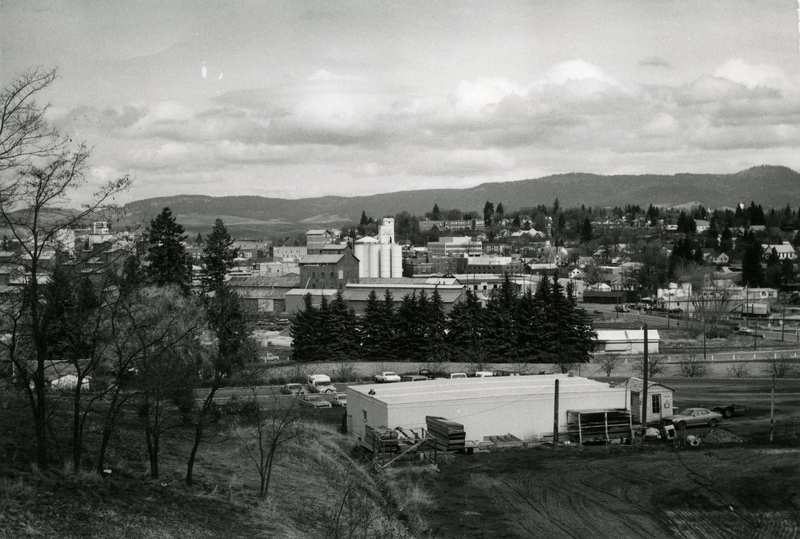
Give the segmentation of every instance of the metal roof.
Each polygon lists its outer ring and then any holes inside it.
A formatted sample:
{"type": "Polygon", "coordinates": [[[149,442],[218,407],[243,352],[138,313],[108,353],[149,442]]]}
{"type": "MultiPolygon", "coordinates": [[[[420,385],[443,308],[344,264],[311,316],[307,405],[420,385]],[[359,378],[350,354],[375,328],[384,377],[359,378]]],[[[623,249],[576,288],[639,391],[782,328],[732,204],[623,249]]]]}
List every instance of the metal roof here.
{"type": "Polygon", "coordinates": [[[335,264],[339,262],[346,254],[325,254],[327,255],[319,254],[314,254],[312,255],[308,255],[302,258],[299,262],[300,265],[309,264],[335,264]]]}
{"type": "MultiPolygon", "coordinates": [[[[634,377],[632,377],[624,383],[627,389],[633,392],[642,392],[644,385],[642,379],[634,377]]],[[[667,389],[667,390],[674,391],[674,389],[654,381],[648,381],[648,390],[657,386],[667,389]]]]}
{"type": "MultiPolygon", "coordinates": [[[[374,290],[378,296],[379,300],[383,299],[386,290],[391,291],[395,301],[400,301],[403,296],[417,292],[425,291],[429,299],[433,291],[433,287],[429,288],[423,288],[411,286],[398,286],[400,285],[388,286],[352,287],[348,284],[343,294],[344,299],[350,301],[367,301],[370,292],[374,290]]],[[[440,297],[443,303],[447,304],[456,302],[464,293],[462,286],[456,288],[437,288],[440,297]]]]}
{"type": "MultiPolygon", "coordinates": [[[[597,341],[602,342],[644,342],[644,330],[596,330],[597,336],[597,341]]],[[[653,329],[648,329],[648,342],[656,342],[660,340],[658,331],[653,329]]]]}
{"type": "Polygon", "coordinates": [[[620,388],[613,388],[608,384],[584,378],[560,374],[550,375],[535,375],[456,379],[442,379],[423,381],[360,385],[347,387],[348,392],[352,391],[366,398],[387,404],[404,405],[424,404],[434,402],[489,399],[517,400],[528,397],[545,396],[550,399],[554,392],[555,380],[559,379],[559,396],[580,394],[620,392],[620,388]]]}

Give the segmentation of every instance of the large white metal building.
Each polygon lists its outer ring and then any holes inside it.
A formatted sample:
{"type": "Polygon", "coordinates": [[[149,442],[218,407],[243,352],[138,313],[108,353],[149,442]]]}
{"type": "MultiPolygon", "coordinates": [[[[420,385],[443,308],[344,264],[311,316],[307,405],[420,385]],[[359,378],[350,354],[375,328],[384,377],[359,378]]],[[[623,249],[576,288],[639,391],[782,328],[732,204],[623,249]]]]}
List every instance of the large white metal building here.
{"type": "Polygon", "coordinates": [[[553,435],[556,379],[559,383],[559,433],[567,433],[567,410],[626,409],[628,404],[627,392],[624,387],[617,388],[585,378],[556,374],[505,377],[450,379],[351,386],[347,388],[348,405],[347,410],[348,430],[361,440],[362,445],[371,448],[366,438],[367,427],[417,429],[426,427],[425,416],[438,416],[464,425],[467,441],[481,441],[487,436],[511,434],[525,441],[534,441],[553,435]]]}
{"type": "MultiPolygon", "coordinates": [[[[644,354],[644,330],[597,330],[597,343],[596,352],[603,352],[623,354],[644,354]]],[[[648,339],[648,353],[655,354],[659,353],[659,348],[660,338],[657,330],[649,330],[647,335],[648,339]]]]}

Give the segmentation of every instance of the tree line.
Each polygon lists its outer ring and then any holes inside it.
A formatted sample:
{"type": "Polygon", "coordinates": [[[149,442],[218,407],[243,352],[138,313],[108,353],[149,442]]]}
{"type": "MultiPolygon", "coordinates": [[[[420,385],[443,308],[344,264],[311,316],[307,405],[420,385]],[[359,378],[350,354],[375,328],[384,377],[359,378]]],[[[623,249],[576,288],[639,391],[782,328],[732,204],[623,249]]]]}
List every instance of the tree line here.
{"type": "Polygon", "coordinates": [[[293,359],[304,362],[343,361],[354,360],[383,362],[394,361],[432,362],[453,361],[477,363],[556,363],[566,372],[573,364],[590,361],[596,335],[585,310],[578,307],[572,286],[562,287],[555,278],[543,277],[534,292],[517,293],[507,275],[499,288],[493,291],[484,306],[474,291],[468,289],[463,299],[446,316],[440,293],[435,289],[429,296],[424,290],[405,295],[397,306],[389,290],[381,299],[373,289],[368,296],[363,315],[358,317],[339,291],[331,302],[323,296],[319,305],[314,306],[311,295],[306,295],[304,307],[292,320],[290,329],[293,340],[293,359]]]}

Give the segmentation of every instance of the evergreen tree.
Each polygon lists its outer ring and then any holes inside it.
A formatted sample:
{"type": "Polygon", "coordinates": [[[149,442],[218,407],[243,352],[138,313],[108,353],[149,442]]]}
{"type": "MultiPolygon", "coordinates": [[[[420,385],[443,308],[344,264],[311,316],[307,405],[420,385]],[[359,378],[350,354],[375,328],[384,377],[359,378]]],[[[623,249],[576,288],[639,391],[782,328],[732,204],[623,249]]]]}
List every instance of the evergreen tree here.
{"type": "Polygon", "coordinates": [[[222,220],[217,217],[213,228],[207,239],[201,260],[203,265],[201,281],[206,292],[213,292],[221,288],[225,282],[225,277],[233,266],[237,251],[233,246],[234,241],[230,236],[222,220]]]}
{"type": "Polygon", "coordinates": [[[591,223],[588,217],[586,217],[582,226],[580,230],[580,243],[586,243],[590,242],[593,238],[593,232],[592,228],[591,223]]]}
{"type": "Polygon", "coordinates": [[[440,210],[438,206],[439,205],[435,203],[433,209],[431,213],[431,219],[434,220],[439,220],[441,219],[441,215],[440,210]]]}
{"type": "Polygon", "coordinates": [[[764,273],[761,264],[763,253],[760,243],[756,240],[752,239],[744,253],[742,261],[742,283],[747,286],[752,287],[758,287],[762,286],[764,279],[764,273]]]}
{"type": "Polygon", "coordinates": [[[445,360],[448,356],[446,338],[446,318],[444,312],[444,305],[439,291],[435,288],[431,296],[428,308],[427,325],[428,323],[427,340],[429,349],[428,354],[429,361],[440,362],[445,360]]]}
{"type": "Polygon", "coordinates": [[[327,341],[327,360],[334,361],[356,361],[360,358],[358,346],[359,340],[355,313],[343,298],[343,294],[340,289],[336,294],[334,300],[330,303],[327,330],[329,337],[327,341]]]}
{"type": "Polygon", "coordinates": [[[173,217],[170,208],[166,207],[162,212],[151,221],[148,231],[148,255],[149,265],[147,269],[148,279],[155,285],[161,287],[172,285],[177,285],[185,295],[189,293],[192,278],[191,265],[185,250],[184,243],[187,238],[184,234],[184,229],[173,217]]]}
{"type": "Polygon", "coordinates": [[[314,306],[311,294],[304,295],[304,308],[296,313],[290,324],[290,334],[292,338],[292,359],[301,362],[313,362],[318,360],[321,355],[322,349],[324,345],[320,338],[319,325],[320,317],[318,308],[314,306]]]}
{"type": "Polygon", "coordinates": [[[398,360],[405,361],[424,361],[426,357],[426,347],[423,322],[421,316],[417,294],[413,292],[403,297],[397,311],[397,342],[398,360]]]}
{"type": "Polygon", "coordinates": [[[494,204],[488,201],[484,205],[483,213],[484,217],[484,222],[487,227],[492,225],[494,215],[495,211],[494,208],[494,204]]]}
{"type": "Polygon", "coordinates": [[[467,362],[482,364],[486,360],[483,340],[484,332],[482,307],[475,292],[471,289],[467,289],[464,301],[457,303],[451,311],[447,324],[447,336],[448,350],[452,361],[467,362]]]}
{"type": "Polygon", "coordinates": [[[488,358],[495,362],[505,362],[516,361],[517,357],[516,349],[517,333],[515,318],[517,303],[515,293],[507,273],[500,288],[493,291],[485,309],[484,317],[486,332],[486,347],[488,358]]]}

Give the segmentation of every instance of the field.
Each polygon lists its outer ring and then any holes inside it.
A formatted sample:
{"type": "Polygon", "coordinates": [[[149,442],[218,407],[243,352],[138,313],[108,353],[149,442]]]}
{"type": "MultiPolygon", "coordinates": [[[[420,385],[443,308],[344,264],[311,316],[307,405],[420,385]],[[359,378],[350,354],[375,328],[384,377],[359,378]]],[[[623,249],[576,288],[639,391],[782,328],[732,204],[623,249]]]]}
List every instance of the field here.
{"type": "Polygon", "coordinates": [[[428,483],[439,503],[438,509],[427,515],[433,535],[440,538],[605,538],[649,537],[656,538],[729,538],[736,537],[791,538],[800,535],[800,449],[744,447],[674,451],[661,447],[644,448],[615,446],[607,448],[537,449],[460,457],[443,468],[440,475],[428,483]]]}

